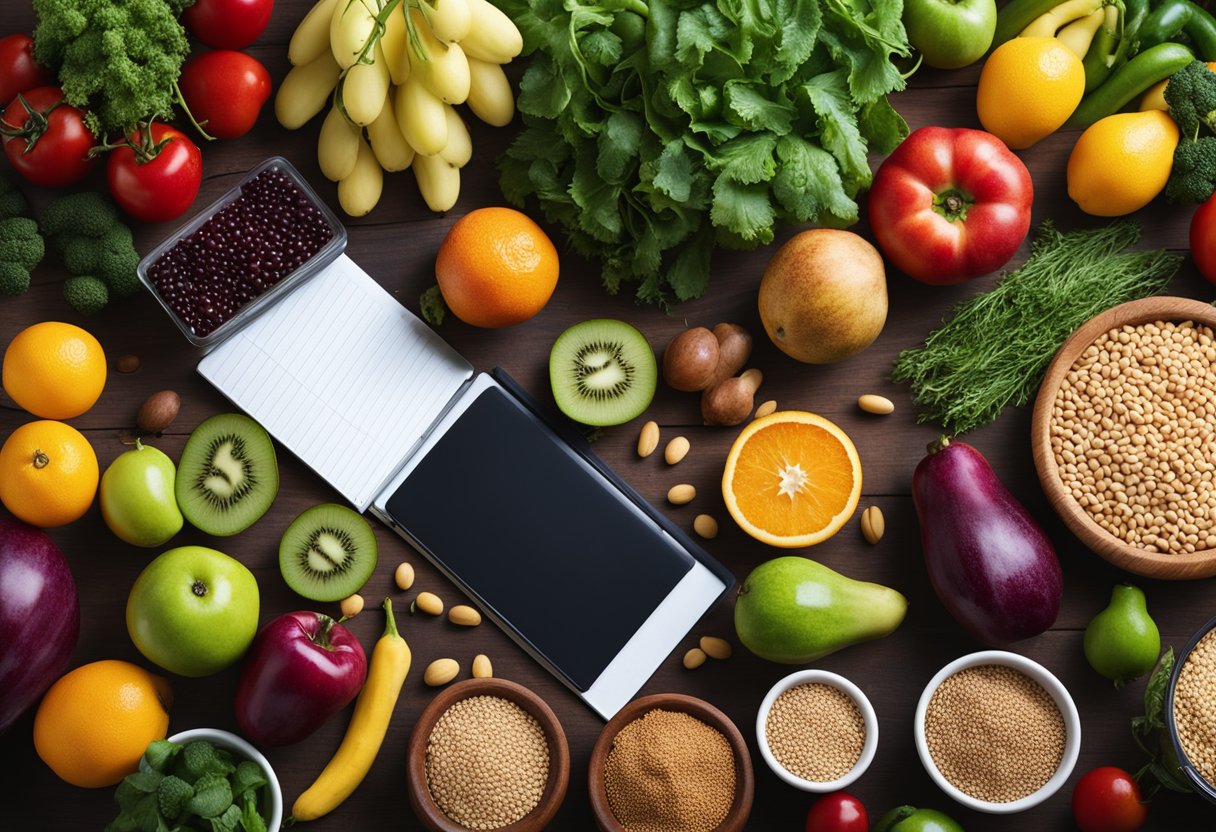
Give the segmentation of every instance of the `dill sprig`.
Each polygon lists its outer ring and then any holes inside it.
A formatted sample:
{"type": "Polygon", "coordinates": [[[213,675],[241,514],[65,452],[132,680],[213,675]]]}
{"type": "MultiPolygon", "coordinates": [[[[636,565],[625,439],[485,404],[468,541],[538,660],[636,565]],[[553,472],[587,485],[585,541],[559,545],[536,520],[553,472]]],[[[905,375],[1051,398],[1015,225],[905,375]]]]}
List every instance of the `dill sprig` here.
{"type": "Polygon", "coordinates": [[[1118,304],[1159,293],[1175,274],[1183,257],[1160,250],[1125,251],[1140,240],[1140,228],[1135,222],[1121,221],[1096,229],[1061,233],[1047,220],[1040,227],[1029,258],[1020,268],[1004,276],[992,290],[962,301],[926,339],[923,346],[901,352],[893,367],[892,380],[911,383],[919,422],[933,421],[955,436],[994,421],[1006,406],[1027,404],[1055,353],[1072,332],[1093,316],[1118,304]]]}

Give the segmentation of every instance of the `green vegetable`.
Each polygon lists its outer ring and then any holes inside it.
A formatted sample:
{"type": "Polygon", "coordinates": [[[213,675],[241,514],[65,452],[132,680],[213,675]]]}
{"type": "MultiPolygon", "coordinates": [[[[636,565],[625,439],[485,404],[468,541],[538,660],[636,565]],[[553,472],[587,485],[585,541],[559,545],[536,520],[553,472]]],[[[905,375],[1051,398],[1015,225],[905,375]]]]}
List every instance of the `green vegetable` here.
{"type": "Polygon", "coordinates": [[[1174,153],[1173,166],[1165,191],[1169,201],[1199,204],[1205,202],[1216,190],[1216,138],[1212,134],[1216,133],[1216,76],[1203,61],[1193,60],[1174,74],[1166,85],[1165,96],[1172,117],[1178,125],[1182,137],[1174,153]]]}
{"type": "Polygon", "coordinates": [[[1168,41],[1181,34],[1185,34],[1195,49],[1197,55],[1204,60],[1216,60],[1216,21],[1210,13],[1188,0],[1167,0],[1154,9],[1144,20],[1139,31],[1139,41],[1142,49],[1168,41]]]}
{"type": "Polygon", "coordinates": [[[1204,136],[1197,139],[1182,141],[1175,150],[1172,169],[1165,190],[1166,198],[1171,201],[1198,204],[1203,204],[1216,190],[1216,137],[1204,136]]]}
{"type": "Polygon", "coordinates": [[[88,276],[91,281],[100,279],[107,291],[101,296],[92,284],[78,284],[71,294],[65,284],[65,295],[74,308],[83,311],[82,307],[97,311],[96,305],[100,297],[128,298],[140,290],[137,267],[140,258],[133,245],[131,229],[120,221],[114,206],[99,192],[82,192],[62,197],[48,204],[41,216],[41,229],[52,238],[54,246],[60,253],[66,270],[76,277],[88,276]],[[72,301],[78,297],[80,305],[72,301]]]}
{"type": "Polygon", "coordinates": [[[1117,112],[1156,83],[1169,77],[1195,59],[1189,48],[1180,44],[1168,42],[1159,44],[1141,52],[1113,72],[1109,78],[1083,100],[1067,121],[1064,127],[1072,129],[1083,129],[1103,118],[1117,112]]]}
{"type": "Polygon", "coordinates": [[[1119,304],[1160,292],[1179,268],[1182,257],[1159,250],[1125,251],[1139,240],[1140,230],[1137,224],[1125,221],[1093,229],[1060,233],[1048,222],[1043,222],[1029,259],[1018,269],[1004,276],[996,287],[962,302],[951,311],[943,325],[929,334],[923,346],[900,353],[893,368],[892,379],[912,384],[914,402],[920,410],[918,421],[934,421],[952,434],[961,434],[995,420],[1006,406],[1027,404],[1058,347],[1080,325],[1099,312],[1119,304]]]}
{"type": "Polygon", "coordinates": [[[29,212],[29,206],[24,196],[10,177],[0,174],[0,220],[23,216],[27,216],[29,212]]]}
{"type": "Polygon", "coordinates": [[[177,19],[177,10],[189,3],[160,0],[31,0],[37,21],[33,34],[36,62],[57,72],[67,102],[86,111],[86,124],[101,139],[114,132],[124,133],[154,118],[170,118],[180,95],[176,83],[189,48],[184,29],[177,19]]]}
{"type": "Polygon", "coordinates": [[[907,126],[884,97],[905,85],[891,58],[910,54],[901,20],[902,2],[865,0],[655,0],[647,5],[637,0],[496,0],[521,30],[531,61],[521,80],[517,104],[525,127],[499,162],[503,194],[516,206],[535,199],[548,219],[563,228],[576,251],[602,261],[602,280],[610,293],[634,282],[639,299],[661,303],[698,297],[707,288],[712,247],[752,248],[772,241],[777,220],[844,226],[858,221],[857,194],[871,182],[867,151],[889,152],[906,134],[907,126]]]}
{"type": "Polygon", "coordinates": [[[109,293],[105,283],[96,277],[85,275],[68,278],[64,281],[63,290],[65,299],[72,308],[83,315],[92,315],[104,308],[107,304],[109,299],[109,293]]]}
{"type": "Polygon", "coordinates": [[[111,230],[118,222],[118,214],[112,203],[100,193],[91,191],[74,193],[57,199],[49,203],[40,215],[40,225],[44,233],[49,236],[57,235],[62,232],[71,232],[75,235],[100,236],[111,230]]]}
{"type": "Polygon", "coordinates": [[[28,289],[30,284],[30,274],[43,258],[45,253],[45,245],[34,220],[22,216],[0,220],[0,295],[20,295],[28,289]]]}
{"type": "Polygon", "coordinates": [[[1175,660],[1173,649],[1169,648],[1162,656],[1146,685],[1144,696],[1144,714],[1131,719],[1131,728],[1134,739],[1150,759],[1135,775],[1145,799],[1149,800],[1163,787],[1171,791],[1183,793],[1193,793],[1191,786],[1182,770],[1168,733],[1165,706],[1166,695],[1175,660]]]}
{"type": "Polygon", "coordinates": [[[1085,72],[1085,94],[1089,93],[1100,86],[1123,60],[1129,45],[1127,27],[1124,10],[1117,5],[1112,5],[1105,8],[1103,21],[1095,35],[1083,59],[1083,68],[1085,72]]]}

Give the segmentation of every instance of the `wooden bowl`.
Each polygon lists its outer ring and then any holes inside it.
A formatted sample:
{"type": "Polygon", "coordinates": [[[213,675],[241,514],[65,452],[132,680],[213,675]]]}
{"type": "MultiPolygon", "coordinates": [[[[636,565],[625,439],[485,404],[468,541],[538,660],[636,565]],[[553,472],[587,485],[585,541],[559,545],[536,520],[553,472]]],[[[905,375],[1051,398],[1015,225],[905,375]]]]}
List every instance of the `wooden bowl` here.
{"type": "Polygon", "coordinates": [[[1101,335],[1117,327],[1156,322],[1192,322],[1216,328],[1216,307],[1196,300],[1176,297],[1153,297],[1123,304],[1099,314],[1080,327],[1060,348],[1049,367],[1036,397],[1032,419],[1032,453],[1041,485],[1051,505],[1072,532],[1089,548],[1118,567],[1135,574],[1158,579],[1177,580],[1205,578],[1216,574],[1216,548],[1177,554],[1155,553],[1129,544],[1102,528],[1075,499],[1060,479],[1056,459],[1051,447],[1050,429],[1054,402],[1061,383],[1079,356],[1101,335]]]}
{"type": "Polygon", "coordinates": [[[630,703],[605,725],[592,751],[588,776],[590,799],[600,832],[624,832],[624,828],[617,820],[608,802],[604,776],[606,760],[616,736],[624,727],[652,710],[659,709],[686,713],[717,730],[726,737],[733,751],[736,776],[736,787],[734,801],[727,815],[714,832],[738,832],[744,828],[752,807],[754,791],[754,777],[750,755],[744,738],[729,717],[705,701],[690,696],[678,694],[660,694],[640,698],[630,703]]]}
{"type": "Polygon", "coordinates": [[[409,801],[413,811],[426,828],[432,832],[468,832],[469,828],[450,819],[433,800],[427,783],[426,768],[426,750],[429,739],[437,721],[450,706],[461,700],[481,695],[496,696],[513,702],[537,720],[546,736],[549,754],[549,779],[538,803],[532,811],[516,822],[499,828],[498,832],[540,832],[549,824],[563,802],[568,785],[570,764],[568,745],[564,731],[553,711],[538,695],[518,684],[504,679],[488,678],[465,680],[442,690],[423,711],[415,725],[408,745],[407,773],[409,801]]]}

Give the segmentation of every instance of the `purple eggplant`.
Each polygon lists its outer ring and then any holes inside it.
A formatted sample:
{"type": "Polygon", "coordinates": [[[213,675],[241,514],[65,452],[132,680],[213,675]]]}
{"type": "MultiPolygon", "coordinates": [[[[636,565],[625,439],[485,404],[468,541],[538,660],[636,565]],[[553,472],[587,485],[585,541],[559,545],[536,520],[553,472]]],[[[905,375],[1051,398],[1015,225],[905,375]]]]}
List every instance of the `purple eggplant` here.
{"type": "Polygon", "coordinates": [[[972,636],[989,645],[998,646],[1034,636],[1048,629],[1057,618],[1062,596],[1062,573],[1054,548],[1038,524],[1000,481],[982,454],[971,446],[943,438],[929,447],[929,453],[918,465],[913,476],[913,495],[920,525],[924,558],[934,590],[950,613],[972,636]]]}
{"type": "Polygon", "coordinates": [[[0,519],[0,646],[0,735],[37,700],[62,673],[76,645],[79,633],[80,613],[75,583],[64,556],[45,532],[10,518],[0,519]]]}

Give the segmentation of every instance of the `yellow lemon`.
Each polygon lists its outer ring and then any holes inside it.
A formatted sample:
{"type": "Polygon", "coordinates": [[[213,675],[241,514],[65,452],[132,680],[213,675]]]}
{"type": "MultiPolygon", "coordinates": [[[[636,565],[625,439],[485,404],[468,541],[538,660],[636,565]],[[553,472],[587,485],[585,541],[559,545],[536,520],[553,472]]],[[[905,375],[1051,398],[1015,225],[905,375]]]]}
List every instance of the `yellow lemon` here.
{"type": "Polygon", "coordinates": [[[1114,114],[1100,120],[1084,131],[1075,144],[1067,164],[1067,185],[1069,195],[1086,214],[1107,217],[1121,216],[1142,208],[1163,190],[1171,172],[1173,155],[1179,140],[1179,129],[1167,114],[1159,110],[1114,114]]]}
{"type": "Polygon", "coordinates": [[[1014,149],[1028,148],[1063,125],[1081,101],[1085,86],[1084,68],[1078,56],[1054,37],[1017,37],[1006,42],[992,52],[981,71],[977,93],[977,113],[984,128],[1014,149]]]}

